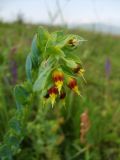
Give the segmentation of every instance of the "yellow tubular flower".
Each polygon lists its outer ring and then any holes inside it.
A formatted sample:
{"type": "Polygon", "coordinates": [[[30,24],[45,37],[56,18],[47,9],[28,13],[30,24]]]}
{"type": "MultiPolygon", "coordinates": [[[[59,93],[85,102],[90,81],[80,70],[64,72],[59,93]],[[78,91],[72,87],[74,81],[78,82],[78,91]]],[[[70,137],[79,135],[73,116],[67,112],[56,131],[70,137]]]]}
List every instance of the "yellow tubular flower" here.
{"type": "Polygon", "coordinates": [[[51,101],[52,107],[54,106],[56,98],[58,93],[58,89],[55,87],[51,87],[48,91],[51,101]]]}
{"type": "Polygon", "coordinates": [[[79,95],[80,95],[80,90],[79,92],[78,86],[74,86],[73,91],[79,95]]]}
{"type": "Polygon", "coordinates": [[[64,81],[59,81],[55,82],[55,84],[58,90],[58,91],[60,95],[61,88],[62,90],[63,82],[64,81]]]}
{"type": "Polygon", "coordinates": [[[73,78],[69,78],[69,80],[68,87],[73,90],[73,91],[79,95],[80,95],[80,92],[78,88],[77,81],[73,78]]]}
{"type": "Polygon", "coordinates": [[[55,85],[57,88],[60,95],[61,88],[62,89],[64,77],[63,73],[60,71],[54,71],[52,76],[54,83],[55,81],[55,85]]]}

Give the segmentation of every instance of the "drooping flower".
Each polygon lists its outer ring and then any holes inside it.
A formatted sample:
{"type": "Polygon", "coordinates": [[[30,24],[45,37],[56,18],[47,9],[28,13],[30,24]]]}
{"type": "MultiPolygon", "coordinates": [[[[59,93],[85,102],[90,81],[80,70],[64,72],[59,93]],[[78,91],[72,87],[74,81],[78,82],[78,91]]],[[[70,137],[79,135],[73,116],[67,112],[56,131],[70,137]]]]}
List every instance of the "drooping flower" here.
{"type": "Polygon", "coordinates": [[[64,99],[66,97],[66,93],[64,92],[63,91],[60,95],[60,99],[64,99]]]}
{"type": "Polygon", "coordinates": [[[80,64],[76,64],[78,65],[73,69],[74,71],[74,73],[82,73],[82,75],[85,71],[80,64]]]}
{"type": "Polygon", "coordinates": [[[65,107],[65,101],[66,93],[64,91],[60,93],[60,99],[65,107]]]}
{"type": "Polygon", "coordinates": [[[83,67],[79,64],[77,64],[77,66],[73,69],[74,73],[75,73],[81,76],[84,80],[85,81],[86,81],[84,77],[84,73],[85,71],[83,67]]]}
{"type": "Polygon", "coordinates": [[[69,88],[79,95],[80,95],[80,91],[79,91],[76,79],[72,78],[69,78],[68,85],[69,88]]]}
{"type": "Polygon", "coordinates": [[[53,107],[55,103],[56,98],[58,93],[58,89],[54,86],[52,87],[48,90],[48,93],[51,100],[52,106],[53,107]]]}
{"type": "Polygon", "coordinates": [[[62,72],[58,70],[57,70],[55,71],[54,71],[52,76],[53,80],[55,83],[55,85],[58,90],[59,94],[60,94],[61,89],[63,85],[64,76],[63,72],[62,72]]]}

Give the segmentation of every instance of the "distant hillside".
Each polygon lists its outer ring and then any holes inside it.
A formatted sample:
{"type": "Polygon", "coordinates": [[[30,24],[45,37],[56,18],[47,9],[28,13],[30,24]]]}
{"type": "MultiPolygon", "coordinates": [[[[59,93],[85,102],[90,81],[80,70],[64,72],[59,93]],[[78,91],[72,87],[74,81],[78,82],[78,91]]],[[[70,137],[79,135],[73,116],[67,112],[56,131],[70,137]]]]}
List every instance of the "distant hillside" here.
{"type": "Polygon", "coordinates": [[[70,27],[75,28],[81,28],[86,29],[91,31],[95,31],[99,32],[108,33],[119,35],[120,35],[120,27],[111,25],[107,25],[102,23],[90,23],[88,24],[75,25],[71,25],[70,27]]]}

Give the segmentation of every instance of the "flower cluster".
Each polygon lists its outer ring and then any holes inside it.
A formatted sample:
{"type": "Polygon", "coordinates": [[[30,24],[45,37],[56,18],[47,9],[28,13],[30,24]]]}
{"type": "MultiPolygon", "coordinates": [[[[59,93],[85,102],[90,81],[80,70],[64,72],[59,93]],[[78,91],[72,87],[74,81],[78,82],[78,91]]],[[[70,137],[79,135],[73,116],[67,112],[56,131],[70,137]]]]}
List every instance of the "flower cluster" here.
{"type": "MultiPolygon", "coordinates": [[[[65,105],[65,101],[66,93],[64,87],[65,89],[65,85],[71,90],[77,94],[80,95],[79,86],[78,88],[77,80],[75,78],[68,76],[60,70],[54,70],[52,74],[53,86],[48,89],[47,94],[43,97],[46,99],[50,98],[50,100],[53,107],[55,103],[57,97],[60,97],[58,98],[62,101],[63,105],[65,105]]],[[[73,73],[83,76],[84,69],[80,67],[79,66],[78,64],[77,67],[73,69],[73,73]]]]}
{"type": "MultiPolygon", "coordinates": [[[[84,77],[84,73],[85,71],[83,68],[79,59],[74,51],[79,45],[81,41],[85,40],[79,36],[71,34],[67,35],[66,35],[62,32],[54,32],[50,34],[44,28],[40,28],[32,44],[34,51],[33,53],[32,51],[30,57],[32,61],[33,70],[32,74],[36,68],[39,68],[38,76],[33,78],[34,79],[35,79],[33,86],[33,92],[40,91],[40,97],[44,98],[44,102],[49,99],[53,107],[55,103],[58,100],[62,101],[62,102],[65,106],[65,98],[69,89],[76,93],[76,94],[81,95],[79,90],[77,78],[82,77],[85,81],[84,77]]],[[[31,78],[30,71],[31,68],[27,68],[28,79],[29,78],[31,82],[30,76],[31,78]]],[[[28,59],[28,65],[32,63],[29,62],[29,56],[28,59]]]]}

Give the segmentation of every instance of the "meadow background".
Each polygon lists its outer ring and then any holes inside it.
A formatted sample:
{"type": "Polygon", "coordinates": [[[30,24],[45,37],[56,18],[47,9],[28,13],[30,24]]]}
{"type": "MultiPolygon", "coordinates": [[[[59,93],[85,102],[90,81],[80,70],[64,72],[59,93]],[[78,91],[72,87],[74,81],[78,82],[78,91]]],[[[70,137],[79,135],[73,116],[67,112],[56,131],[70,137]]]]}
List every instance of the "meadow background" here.
{"type": "MultiPolygon", "coordinates": [[[[106,33],[104,29],[97,31],[98,22],[92,24],[92,29],[89,27],[80,27],[73,19],[72,25],[65,21],[60,16],[64,17],[65,16],[62,11],[62,7],[57,4],[61,9],[57,10],[58,21],[50,16],[48,18],[48,23],[40,21],[39,24],[26,21],[24,17],[26,15],[19,13],[19,8],[15,19],[8,18],[9,20],[1,14],[0,29],[0,143],[2,144],[4,136],[9,126],[9,121],[13,116],[15,114],[16,106],[13,94],[13,89],[17,83],[19,84],[26,80],[25,65],[26,58],[30,50],[32,39],[37,30],[40,25],[44,26],[50,32],[58,30],[63,30],[67,33],[77,34],[88,40],[82,43],[76,53],[80,58],[85,69],[85,76],[87,83],[83,82],[80,87],[83,98],[78,97],[71,93],[67,98],[66,103],[66,108],[57,106],[53,109],[49,106],[43,110],[41,108],[39,100],[37,98],[33,99],[31,114],[26,127],[26,135],[20,146],[21,148],[14,157],[14,159],[19,160],[74,160],[120,160],[120,83],[120,34],[112,31],[117,29],[114,27],[106,33]],[[80,116],[87,111],[90,122],[90,127],[85,138],[85,143],[81,143],[80,134],[81,125],[80,116]]],[[[5,0],[4,4],[11,6],[9,1],[5,0]]],[[[47,6],[46,13],[50,15],[50,11],[47,6]]],[[[55,3],[48,1],[52,7],[55,3]]],[[[111,21],[111,25],[115,24],[115,21],[111,21]]],[[[94,14],[98,14],[96,8],[94,14]]],[[[52,10],[52,17],[54,17],[54,13],[52,10]]],[[[4,13],[4,6],[1,5],[4,13]]],[[[36,16],[38,18],[38,12],[36,16]]],[[[13,1],[11,1],[12,5],[13,1]]],[[[85,17],[86,20],[87,15],[85,17]]]]}

